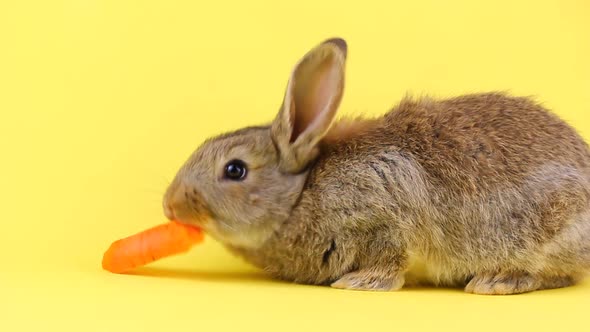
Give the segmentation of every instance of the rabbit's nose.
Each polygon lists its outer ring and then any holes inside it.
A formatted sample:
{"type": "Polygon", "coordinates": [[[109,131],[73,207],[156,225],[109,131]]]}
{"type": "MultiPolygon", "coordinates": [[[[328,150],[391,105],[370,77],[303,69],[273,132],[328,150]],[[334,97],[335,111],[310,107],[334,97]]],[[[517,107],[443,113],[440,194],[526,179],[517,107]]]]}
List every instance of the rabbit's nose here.
{"type": "Polygon", "coordinates": [[[174,211],[170,204],[167,202],[166,202],[163,204],[164,214],[169,220],[175,220],[175,216],[174,211]]]}
{"type": "Polygon", "coordinates": [[[171,189],[166,196],[163,203],[163,207],[164,213],[167,218],[171,220],[176,220],[178,216],[179,209],[182,210],[186,204],[186,187],[181,183],[171,189]]]}

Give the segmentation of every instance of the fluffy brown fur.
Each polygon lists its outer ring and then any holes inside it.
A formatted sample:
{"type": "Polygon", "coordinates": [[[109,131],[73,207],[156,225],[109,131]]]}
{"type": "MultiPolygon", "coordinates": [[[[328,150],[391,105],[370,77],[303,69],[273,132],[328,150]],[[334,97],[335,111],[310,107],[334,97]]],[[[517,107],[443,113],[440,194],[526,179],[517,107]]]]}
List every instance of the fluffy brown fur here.
{"type": "Polygon", "coordinates": [[[533,101],[500,93],[473,94],[444,100],[406,98],[386,115],[370,120],[356,119],[331,125],[342,94],[347,43],[339,39],[331,39],[314,48],[295,66],[280,112],[270,126],[248,128],[212,139],[203,144],[179,171],[164,200],[167,215],[185,222],[199,224],[231,250],[278,278],[309,284],[329,284],[338,288],[369,290],[395,290],[407,283],[432,283],[437,285],[464,286],[466,291],[483,294],[509,294],[570,285],[581,279],[590,267],[590,153],[587,145],[574,129],[533,101]],[[231,181],[223,177],[225,163],[239,158],[248,165],[248,175],[243,181],[231,181]]]}

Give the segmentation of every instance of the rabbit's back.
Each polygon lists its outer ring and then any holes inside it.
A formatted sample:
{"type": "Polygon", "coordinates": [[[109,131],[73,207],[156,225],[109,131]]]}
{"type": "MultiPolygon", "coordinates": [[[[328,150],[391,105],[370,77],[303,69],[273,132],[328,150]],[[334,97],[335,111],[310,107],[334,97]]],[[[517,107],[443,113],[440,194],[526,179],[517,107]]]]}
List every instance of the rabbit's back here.
{"type": "Polygon", "coordinates": [[[588,173],[590,165],[590,153],[585,142],[570,126],[553,114],[526,98],[510,97],[499,93],[470,95],[440,101],[423,100],[417,101],[406,100],[383,118],[383,134],[390,138],[391,144],[408,153],[422,166],[429,175],[431,180],[453,191],[459,191],[464,194],[480,194],[482,190],[492,189],[498,186],[522,183],[535,172],[547,165],[558,164],[564,167],[573,167],[582,172],[588,173]]]}

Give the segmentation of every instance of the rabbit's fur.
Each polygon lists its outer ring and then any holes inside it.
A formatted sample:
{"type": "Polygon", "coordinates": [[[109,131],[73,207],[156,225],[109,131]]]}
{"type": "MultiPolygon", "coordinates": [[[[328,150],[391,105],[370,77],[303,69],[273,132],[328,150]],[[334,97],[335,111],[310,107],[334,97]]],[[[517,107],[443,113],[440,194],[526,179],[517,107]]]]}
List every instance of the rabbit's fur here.
{"type": "Polygon", "coordinates": [[[353,119],[332,124],[343,91],[346,44],[342,39],[330,39],[314,48],[296,65],[289,81],[283,104],[275,120],[268,126],[246,128],[208,140],[191,157],[181,169],[165,195],[164,204],[166,215],[184,222],[198,224],[234,252],[279,278],[308,284],[328,284],[340,288],[370,290],[396,290],[405,284],[422,282],[452,286],[466,286],[466,291],[483,294],[507,294],[567,286],[581,279],[590,267],[590,155],[587,145],[574,129],[533,101],[498,93],[474,94],[443,100],[407,98],[385,115],[372,119],[353,119]],[[243,160],[249,168],[246,178],[238,182],[224,178],[224,165],[235,159],[243,160]]]}

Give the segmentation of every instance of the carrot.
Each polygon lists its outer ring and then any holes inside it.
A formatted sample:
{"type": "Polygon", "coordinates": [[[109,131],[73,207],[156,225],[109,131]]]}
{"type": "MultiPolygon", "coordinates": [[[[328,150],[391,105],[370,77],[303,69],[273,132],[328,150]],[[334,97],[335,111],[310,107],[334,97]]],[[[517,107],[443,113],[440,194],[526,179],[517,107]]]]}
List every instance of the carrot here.
{"type": "Polygon", "coordinates": [[[189,226],[175,221],[171,221],[148,229],[134,235],[113,242],[103,256],[102,265],[103,269],[107,270],[114,273],[123,273],[133,269],[147,264],[162,258],[188,251],[192,246],[202,241],[204,236],[201,229],[193,226],[189,226]]]}

